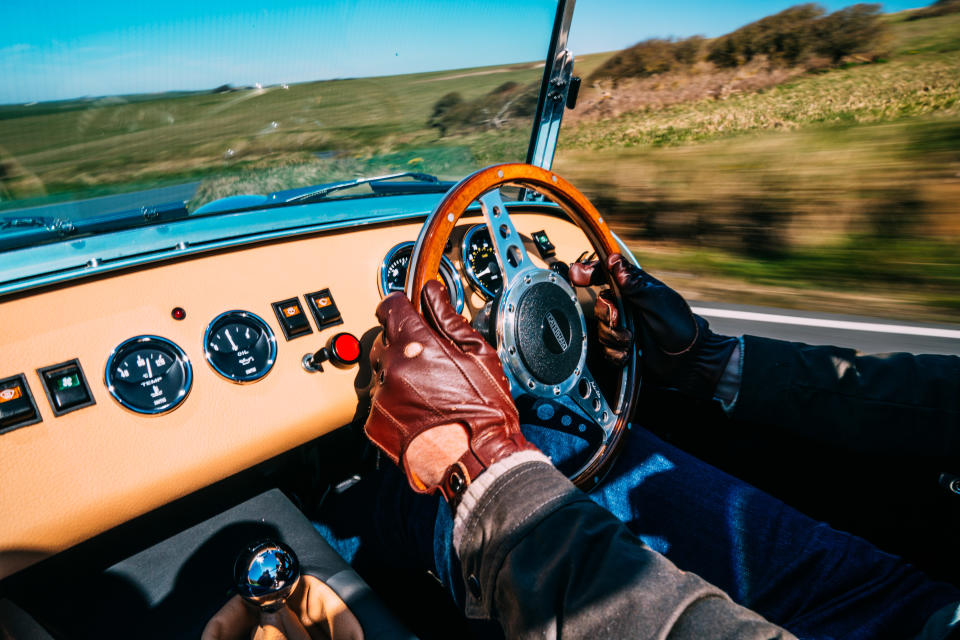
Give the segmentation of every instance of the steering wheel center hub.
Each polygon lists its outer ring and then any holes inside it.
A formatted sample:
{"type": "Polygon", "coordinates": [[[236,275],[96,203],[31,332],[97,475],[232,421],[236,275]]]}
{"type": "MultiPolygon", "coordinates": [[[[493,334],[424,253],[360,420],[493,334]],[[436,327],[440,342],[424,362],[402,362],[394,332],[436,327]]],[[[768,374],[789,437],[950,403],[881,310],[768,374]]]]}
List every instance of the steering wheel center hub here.
{"type": "Polygon", "coordinates": [[[497,325],[499,349],[509,379],[526,393],[544,397],[554,397],[568,392],[580,377],[586,357],[586,323],[575,292],[571,286],[554,272],[541,269],[530,269],[508,286],[499,303],[497,313],[497,325]]]}
{"type": "Polygon", "coordinates": [[[563,289],[551,282],[542,282],[531,286],[521,296],[517,311],[517,320],[515,329],[517,347],[522,360],[532,375],[543,384],[552,385],[560,383],[572,375],[579,362],[583,346],[583,334],[581,330],[577,306],[563,289]]]}

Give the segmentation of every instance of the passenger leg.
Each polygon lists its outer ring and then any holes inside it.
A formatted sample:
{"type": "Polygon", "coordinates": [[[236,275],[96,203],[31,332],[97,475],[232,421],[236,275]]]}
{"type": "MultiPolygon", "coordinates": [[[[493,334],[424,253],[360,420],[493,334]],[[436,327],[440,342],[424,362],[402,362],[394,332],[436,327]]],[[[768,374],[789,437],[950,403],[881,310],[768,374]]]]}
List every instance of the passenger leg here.
{"type": "Polygon", "coordinates": [[[773,497],[669,445],[644,429],[634,427],[629,433],[623,451],[610,473],[590,497],[612,512],[651,547],[663,553],[680,568],[696,573],[727,592],[734,600],[805,638],[908,638],[919,632],[927,618],[941,607],[960,600],[960,591],[948,584],[934,582],[897,556],[882,552],[863,539],[833,529],[806,516],[773,497]]]}

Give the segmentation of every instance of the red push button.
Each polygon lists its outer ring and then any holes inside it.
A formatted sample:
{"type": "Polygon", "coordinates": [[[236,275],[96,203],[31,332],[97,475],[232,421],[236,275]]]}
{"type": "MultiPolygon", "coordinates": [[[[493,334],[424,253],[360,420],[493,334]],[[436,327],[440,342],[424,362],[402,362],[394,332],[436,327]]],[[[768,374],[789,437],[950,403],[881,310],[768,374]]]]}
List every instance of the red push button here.
{"type": "Polygon", "coordinates": [[[360,356],[360,344],[358,339],[350,333],[343,332],[336,335],[331,339],[329,349],[331,360],[335,364],[350,365],[356,364],[359,360],[360,356]]]}

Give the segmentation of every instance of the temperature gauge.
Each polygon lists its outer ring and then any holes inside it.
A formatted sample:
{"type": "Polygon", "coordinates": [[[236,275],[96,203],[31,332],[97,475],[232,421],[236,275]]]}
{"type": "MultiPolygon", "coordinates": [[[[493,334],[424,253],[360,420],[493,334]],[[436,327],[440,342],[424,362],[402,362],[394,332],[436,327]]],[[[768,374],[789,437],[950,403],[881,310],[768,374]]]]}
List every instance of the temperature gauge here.
{"type": "Polygon", "coordinates": [[[109,392],[120,405],[134,412],[153,415],[165,413],[175,408],[185,400],[192,383],[192,368],[188,358],[180,347],[167,339],[156,336],[138,336],[121,343],[108,358],[105,373],[105,382],[109,392]]]}
{"type": "Polygon", "coordinates": [[[253,313],[235,310],[226,312],[216,317],[209,325],[204,336],[204,352],[207,360],[216,373],[229,380],[240,384],[252,382],[263,378],[271,369],[276,358],[277,349],[275,336],[263,319],[253,313]]]}

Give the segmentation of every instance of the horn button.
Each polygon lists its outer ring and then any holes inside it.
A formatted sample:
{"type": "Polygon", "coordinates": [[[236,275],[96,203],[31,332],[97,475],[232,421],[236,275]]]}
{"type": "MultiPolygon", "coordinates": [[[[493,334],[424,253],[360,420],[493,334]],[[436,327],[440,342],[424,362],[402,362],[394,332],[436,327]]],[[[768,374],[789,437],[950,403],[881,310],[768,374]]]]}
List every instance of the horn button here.
{"type": "Polygon", "coordinates": [[[544,384],[553,385],[570,378],[579,363],[583,347],[583,335],[578,307],[571,299],[569,294],[555,284],[544,282],[532,285],[522,296],[518,305],[516,325],[516,342],[521,359],[532,375],[544,384]]]}

